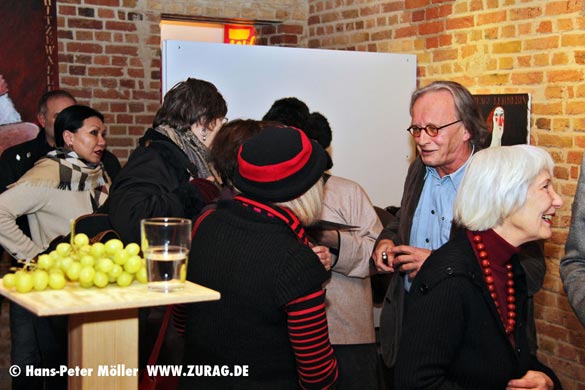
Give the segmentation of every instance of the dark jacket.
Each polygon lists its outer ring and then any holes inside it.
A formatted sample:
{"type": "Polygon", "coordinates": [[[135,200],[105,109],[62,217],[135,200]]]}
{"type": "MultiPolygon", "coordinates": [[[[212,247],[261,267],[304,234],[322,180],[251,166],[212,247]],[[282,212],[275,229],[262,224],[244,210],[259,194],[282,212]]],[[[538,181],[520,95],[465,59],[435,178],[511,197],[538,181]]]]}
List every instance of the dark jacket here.
{"type": "MultiPolygon", "coordinates": [[[[409,167],[404,186],[400,209],[397,215],[398,222],[394,221],[382,231],[378,239],[392,239],[396,245],[409,245],[413,219],[423,188],[426,168],[421,159],[417,157],[409,167]]],[[[386,365],[392,367],[395,361],[402,324],[402,316],[404,297],[405,293],[403,275],[396,273],[391,277],[384,301],[380,319],[380,334],[382,353],[386,365]]],[[[528,313],[529,323],[527,329],[531,349],[534,354],[537,348],[536,331],[533,312],[534,308],[533,301],[533,295],[540,290],[544,281],[546,267],[542,242],[533,242],[523,245],[518,258],[526,273],[529,302],[528,307],[528,313]]],[[[451,237],[458,230],[456,226],[452,226],[451,237]]]]}
{"type": "Polygon", "coordinates": [[[111,187],[107,205],[104,211],[108,212],[112,225],[125,243],[133,242],[140,243],[140,221],[145,218],[156,217],[179,217],[193,219],[205,204],[200,193],[195,186],[189,183],[190,177],[197,177],[196,168],[188,159],[185,153],[168,138],[152,129],[148,129],[144,136],[140,140],[140,145],[130,156],[127,163],[121,171],[111,187]]]}
{"type": "Polygon", "coordinates": [[[248,376],[194,377],[182,377],[180,389],[248,389],[252,390],[300,389],[295,359],[289,338],[285,305],[294,299],[321,289],[322,285],[330,276],[309,247],[301,243],[291,228],[278,218],[268,217],[234,201],[223,201],[200,224],[193,238],[187,274],[188,280],[221,292],[221,301],[190,304],[188,310],[184,365],[209,365],[226,366],[232,369],[237,365],[247,365],[248,376]]]}
{"type": "Polygon", "coordinates": [[[528,298],[525,274],[516,255],[512,259],[516,296],[516,326],[514,332],[514,345],[510,342],[487,286],[472,246],[464,232],[458,232],[450,241],[434,252],[423,265],[414,280],[406,301],[403,331],[395,371],[395,384],[397,389],[455,389],[492,390],[505,389],[509,380],[523,377],[529,369],[544,372],[555,382],[555,389],[561,389],[560,383],[552,370],[540,363],[530,349],[526,331],[528,298]]]}

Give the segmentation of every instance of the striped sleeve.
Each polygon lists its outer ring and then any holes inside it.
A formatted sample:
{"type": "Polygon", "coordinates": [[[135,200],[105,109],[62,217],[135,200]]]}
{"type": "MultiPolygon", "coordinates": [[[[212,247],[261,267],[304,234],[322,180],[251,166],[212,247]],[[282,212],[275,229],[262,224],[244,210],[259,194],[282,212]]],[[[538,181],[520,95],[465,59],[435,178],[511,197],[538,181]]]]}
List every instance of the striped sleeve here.
{"type": "Polygon", "coordinates": [[[328,328],[325,310],[325,295],[323,289],[289,302],[286,306],[288,329],[289,337],[295,356],[299,378],[299,383],[302,389],[331,389],[335,387],[338,375],[337,362],[328,335],[328,328]]]}

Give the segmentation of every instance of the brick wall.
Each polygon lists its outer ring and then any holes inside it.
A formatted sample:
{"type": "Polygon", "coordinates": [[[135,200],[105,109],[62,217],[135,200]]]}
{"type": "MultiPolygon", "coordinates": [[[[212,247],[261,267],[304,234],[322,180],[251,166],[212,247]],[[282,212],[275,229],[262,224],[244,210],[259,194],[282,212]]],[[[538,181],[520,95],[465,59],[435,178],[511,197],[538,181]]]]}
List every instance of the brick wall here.
{"type": "Polygon", "coordinates": [[[425,85],[436,79],[451,79],[463,83],[474,93],[532,93],[532,142],[547,149],[556,158],[555,186],[564,199],[566,205],[556,218],[554,236],[546,245],[548,272],[544,289],[537,295],[537,315],[541,359],[557,370],[567,390],[585,390],[585,332],[569,308],[558,274],[558,266],[570,221],[570,210],[585,141],[585,84],[582,80],[585,60],[585,23],[582,0],[522,0],[306,0],[228,1],[205,0],[58,0],[58,37],[61,87],[71,90],[83,103],[92,105],[104,113],[108,124],[110,148],[124,160],[151,121],[160,101],[160,38],[158,25],[161,13],[258,19],[281,20],[283,25],[263,28],[260,44],[351,50],[417,54],[419,85],[425,85]]]}
{"type": "Polygon", "coordinates": [[[548,271],[543,290],[536,297],[537,322],[540,346],[540,358],[556,370],[568,390],[585,390],[585,331],[573,315],[563,291],[558,269],[570,223],[570,213],[585,142],[585,54],[584,5],[582,0],[522,0],[417,0],[353,1],[309,0],[308,39],[309,47],[318,48],[416,54],[418,59],[418,81],[421,86],[437,79],[451,79],[462,83],[474,93],[531,93],[532,99],[531,142],[548,150],[556,160],[555,187],[564,199],[565,205],[554,221],[554,234],[545,247],[548,271]]]}
{"type": "Polygon", "coordinates": [[[152,122],[154,114],[160,105],[161,76],[160,71],[161,59],[159,22],[163,13],[196,16],[239,18],[283,21],[281,25],[264,27],[263,37],[259,39],[259,44],[285,46],[306,46],[303,35],[306,24],[308,7],[305,1],[225,1],[207,0],[203,1],[135,0],[57,0],[60,87],[71,91],[82,103],[91,105],[105,114],[108,127],[108,147],[124,161],[135,146],[139,137],[152,122]]]}

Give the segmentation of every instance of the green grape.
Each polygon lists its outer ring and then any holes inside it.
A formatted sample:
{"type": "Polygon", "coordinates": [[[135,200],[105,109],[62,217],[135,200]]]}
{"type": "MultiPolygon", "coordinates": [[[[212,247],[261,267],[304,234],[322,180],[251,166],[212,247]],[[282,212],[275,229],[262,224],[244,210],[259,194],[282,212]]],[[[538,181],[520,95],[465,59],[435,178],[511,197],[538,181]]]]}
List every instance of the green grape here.
{"type": "Polygon", "coordinates": [[[17,292],[21,293],[25,293],[30,292],[33,288],[33,283],[32,274],[28,272],[24,271],[18,271],[20,272],[16,274],[16,280],[15,285],[17,292]]]}
{"type": "Polygon", "coordinates": [[[109,273],[108,272],[110,282],[116,282],[117,279],[123,271],[123,270],[122,266],[118,264],[114,264],[112,267],[112,268],[109,273]]]}
{"type": "Polygon", "coordinates": [[[80,248],[86,245],[89,245],[89,238],[86,234],[82,233],[79,233],[74,236],[73,241],[76,247],[80,248]]]}
{"type": "Polygon", "coordinates": [[[90,254],[94,256],[96,258],[100,258],[104,256],[106,252],[106,248],[104,244],[100,242],[97,242],[91,245],[91,247],[90,254]]]}
{"type": "Polygon", "coordinates": [[[125,251],[130,255],[138,255],[140,252],[140,246],[136,243],[130,243],[125,247],[125,251]]]}
{"type": "Polygon", "coordinates": [[[148,279],[147,274],[147,270],[145,266],[141,266],[141,268],[137,271],[135,276],[137,281],[138,281],[141,283],[147,283],[148,279]]]}
{"type": "Polygon", "coordinates": [[[15,287],[16,283],[16,278],[15,274],[11,273],[9,273],[5,275],[4,276],[2,279],[4,287],[9,288],[15,287]]]}
{"type": "Polygon", "coordinates": [[[74,262],[74,260],[70,257],[65,257],[61,259],[60,258],[59,267],[65,274],[67,271],[74,262]]]}
{"type": "Polygon", "coordinates": [[[110,259],[106,257],[107,258],[102,258],[97,261],[95,265],[96,270],[97,270],[106,274],[110,272],[114,265],[114,262],[110,259]]]}
{"type": "Polygon", "coordinates": [[[118,252],[124,249],[124,246],[121,240],[117,239],[109,239],[105,244],[106,253],[111,256],[115,255],[118,252]]]}
{"type": "Polygon", "coordinates": [[[55,273],[60,274],[63,276],[65,275],[63,271],[59,268],[58,267],[54,267],[49,270],[49,274],[55,273]]]}
{"type": "Polygon", "coordinates": [[[124,265],[130,257],[130,253],[124,249],[115,253],[113,259],[115,263],[120,265],[124,265]]]}
{"type": "Polygon", "coordinates": [[[77,253],[81,255],[91,254],[91,250],[92,246],[88,244],[80,247],[78,247],[77,253]]]}
{"type": "Polygon", "coordinates": [[[96,272],[94,268],[91,266],[82,266],[81,270],[80,271],[78,280],[79,280],[80,285],[83,284],[93,284],[94,277],[96,272]]]}
{"type": "Polygon", "coordinates": [[[187,266],[186,264],[182,264],[180,270],[180,280],[181,282],[185,282],[186,281],[187,271],[187,266]]]}
{"type": "Polygon", "coordinates": [[[48,284],[51,289],[60,290],[64,288],[66,284],[66,280],[64,275],[62,271],[61,270],[57,270],[54,272],[49,272],[49,277],[48,284]]]}
{"type": "Polygon", "coordinates": [[[43,254],[38,257],[37,262],[38,267],[42,269],[47,270],[51,269],[54,265],[55,261],[50,255],[46,254],[43,254]]]}
{"type": "Polygon", "coordinates": [[[124,270],[129,273],[131,274],[135,274],[141,268],[142,264],[142,260],[139,255],[136,255],[129,257],[125,264],[124,265],[124,270]]]}
{"type": "Polygon", "coordinates": [[[79,285],[80,287],[85,288],[89,288],[93,287],[94,284],[93,281],[89,282],[81,282],[80,280],[79,285]]]}
{"type": "Polygon", "coordinates": [[[80,262],[73,262],[69,268],[67,269],[65,273],[67,277],[70,281],[77,281],[79,278],[80,272],[83,266],[80,262]]]}
{"type": "Polygon", "coordinates": [[[68,243],[63,242],[58,244],[55,250],[60,257],[64,257],[68,256],[72,249],[70,244],[68,243]]]}
{"type": "Polygon", "coordinates": [[[82,266],[89,266],[93,267],[95,263],[95,259],[94,256],[87,254],[80,257],[79,262],[82,266]]]}
{"type": "Polygon", "coordinates": [[[34,290],[38,291],[42,291],[46,289],[48,285],[49,281],[49,274],[47,271],[40,269],[36,269],[36,270],[32,272],[32,278],[33,286],[34,290]]]}
{"type": "Polygon", "coordinates": [[[120,287],[125,287],[129,286],[132,282],[133,281],[133,277],[130,273],[124,272],[123,271],[117,279],[116,282],[120,287]]]}
{"type": "Polygon", "coordinates": [[[107,286],[109,283],[109,279],[106,273],[99,271],[97,271],[94,276],[94,278],[93,282],[95,286],[99,288],[103,288],[107,286]]]}

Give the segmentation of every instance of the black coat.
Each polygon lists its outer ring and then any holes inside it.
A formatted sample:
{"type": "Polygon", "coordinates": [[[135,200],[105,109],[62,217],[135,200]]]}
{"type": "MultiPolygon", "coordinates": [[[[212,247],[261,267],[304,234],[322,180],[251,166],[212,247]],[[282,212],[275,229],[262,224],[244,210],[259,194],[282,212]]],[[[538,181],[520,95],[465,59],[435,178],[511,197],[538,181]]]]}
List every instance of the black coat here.
{"type": "Polygon", "coordinates": [[[185,153],[168,138],[152,129],[148,129],[140,141],[140,145],[130,156],[127,162],[112,185],[106,208],[113,226],[125,243],[133,242],[140,243],[140,221],[145,218],[156,217],[177,217],[193,219],[205,204],[200,193],[195,186],[189,183],[191,176],[196,177],[196,168],[188,159],[185,153]]]}
{"type": "MultiPolygon", "coordinates": [[[[420,157],[411,162],[405,182],[400,208],[396,219],[391,220],[381,233],[378,239],[392,239],[396,245],[409,244],[413,218],[423,190],[426,168],[420,157]]],[[[389,285],[385,295],[380,320],[380,334],[382,355],[387,366],[392,367],[395,360],[402,327],[403,307],[405,293],[404,284],[404,276],[398,272],[389,275],[389,285]]],[[[519,255],[519,260],[526,273],[529,301],[528,305],[529,319],[526,330],[529,338],[530,348],[533,353],[537,351],[536,330],[533,312],[534,308],[533,295],[541,289],[546,271],[546,264],[544,258],[543,241],[531,242],[522,245],[519,255]]],[[[454,225],[451,230],[451,236],[461,229],[454,225]]]]}
{"type": "Polygon", "coordinates": [[[516,256],[512,258],[516,295],[516,326],[514,332],[514,346],[509,340],[489,291],[472,247],[465,233],[460,232],[446,244],[434,252],[422,266],[414,281],[406,300],[402,336],[395,369],[395,384],[397,389],[455,389],[492,390],[505,389],[509,380],[523,377],[528,370],[543,371],[554,381],[556,389],[560,389],[560,383],[552,370],[540,363],[530,351],[526,330],[527,314],[527,287],[525,274],[516,256]]]}

